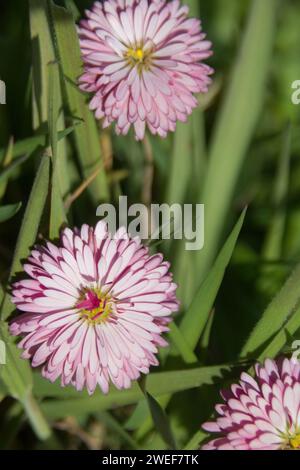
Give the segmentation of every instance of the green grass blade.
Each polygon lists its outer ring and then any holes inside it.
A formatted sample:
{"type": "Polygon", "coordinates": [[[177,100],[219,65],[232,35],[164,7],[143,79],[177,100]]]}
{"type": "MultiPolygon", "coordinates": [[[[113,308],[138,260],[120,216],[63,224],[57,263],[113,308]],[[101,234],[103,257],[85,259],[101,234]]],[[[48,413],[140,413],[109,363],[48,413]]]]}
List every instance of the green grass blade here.
{"type": "Polygon", "coordinates": [[[38,437],[43,440],[49,437],[51,432],[46,421],[32,395],[32,385],[33,387],[32,373],[28,361],[24,360],[20,358],[20,352],[9,335],[7,329],[7,324],[0,322],[0,339],[6,344],[6,364],[0,366],[0,380],[4,385],[9,395],[18,400],[22,404],[32,426],[38,437]]]}
{"type": "Polygon", "coordinates": [[[182,334],[186,339],[191,348],[195,348],[200,337],[203,332],[221,284],[227,267],[229,263],[244,221],[246,210],[246,208],[242,214],[220,253],[216,261],[202,285],[200,287],[190,307],[185,313],[180,325],[180,330],[182,334]]]}
{"type": "Polygon", "coordinates": [[[178,123],[174,137],[173,151],[171,156],[170,167],[170,173],[168,179],[168,185],[165,199],[168,204],[177,203],[182,203],[185,199],[186,193],[191,181],[191,174],[193,170],[191,167],[191,162],[193,161],[192,148],[192,133],[191,122],[187,123],[178,123]]]}
{"type": "Polygon", "coordinates": [[[50,222],[49,234],[51,239],[58,237],[61,227],[66,221],[66,217],[62,195],[59,180],[59,173],[64,170],[61,166],[61,158],[62,156],[58,147],[58,142],[57,125],[59,113],[59,72],[57,64],[53,63],[48,65],[49,71],[49,84],[50,88],[49,92],[48,115],[49,136],[50,142],[49,140],[52,156],[52,167],[51,192],[51,199],[50,222]]]}
{"type": "Polygon", "coordinates": [[[30,157],[34,155],[34,153],[30,154],[26,154],[15,159],[6,167],[2,171],[0,174],[0,183],[5,185],[7,182],[9,177],[11,176],[18,166],[27,161],[30,157]]]}
{"type": "Polygon", "coordinates": [[[173,434],[171,428],[169,420],[164,409],[166,407],[161,407],[159,402],[147,391],[147,381],[146,377],[142,377],[139,381],[139,385],[145,397],[152,419],[154,425],[157,431],[167,446],[171,449],[176,449],[177,445],[173,434]]]}
{"type": "Polygon", "coordinates": [[[198,360],[197,357],[190,346],[189,343],[182,334],[175,322],[171,322],[173,323],[170,326],[170,330],[168,334],[170,338],[172,343],[180,354],[182,358],[186,364],[191,364],[199,361],[198,360]]]}
{"type": "Polygon", "coordinates": [[[268,233],[263,251],[263,259],[272,260],[279,260],[282,256],[283,242],[286,223],[286,205],[289,188],[290,160],[291,156],[291,127],[290,124],[285,132],[283,142],[283,146],[279,161],[278,170],[273,196],[273,201],[275,210],[275,214],[268,233]]]}
{"type": "MultiPolygon", "coordinates": [[[[21,140],[15,143],[12,150],[12,160],[13,160],[19,157],[24,156],[24,154],[33,154],[37,149],[41,148],[45,148],[47,145],[48,136],[46,132],[45,134],[38,135],[21,140]]],[[[58,132],[58,141],[63,139],[73,132],[76,126],[81,124],[83,122],[80,120],[74,120],[73,126],[70,126],[63,130],[58,132]]],[[[2,148],[0,151],[0,161],[5,157],[7,150],[2,148]]]]}
{"type": "MultiPolygon", "coordinates": [[[[2,162],[1,161],[1,166],[4,170],[11,162],[13,157],[13,153],[14,143],[13,138],[10,138],[9,143],[2,162]]],[[[3,197],[6,191],[7,183],[9,181],[5,180],[7,181],[2,181],[0,184],[0,199],[3,197]]]]}
{"type": "MultiPolygon", "coordinates": [[[[192,369],[153,373],[147,377],[147,389],[151,395],[155,397],[194,388],[204,384],[211,384],[221,380],[224,375],[233,373],[234,368],[232,365],[217,365],[217,366],[194,368],[192,369]]],[[[74,388],[70,387],[63,388],[57,383],[51,383],[43,378],[39,372],[34,372],[34,390],[37,397],[53,397],[62,398],[66,405],[72,398],[79,403],[82,399],[86,401],[90,400],[98,403],[102,410],[111,408],[138,401],[144,398],[142,393],[136,381],[130,389],[121,391],[117,390],[112,386],[108,395],[99,394],[95,393],[92,397],[88,396],[87,392],[77,392],[74,388]]]]}
{"type": "Polygon", "coordinates": [[[131,437],[129,433],[126,432],[121,424],[108,412],[104,412],[96,414],[96,417],[115,433],[119,435],[122,441],[123,442],[132,449],[138,449],[139,447],[137,442],[131,437]]]}
{"type": "MultiPolygon", "coordinates": [[[[46,135],[37,135],[39,136],[30,137],[19,141],[14,144],[12,151],[12,160],[24,155],[25,154],[33,153],[36,149],[40,146],[44,147],[46,144],[46,135]]],[[[4,148],[0,149],[0,160],[4,159],[7,151],[8,150],[4,148]]]]}
{"type": "Polygon", "coordinates": [[[56,6],[53,2],[49,1],[49,9],[55,37],[55,42],[57,58],[61,66],[64,84],[67,97],[69,110],[71,115],[78,117],[84,121],[83,125],[75,128],[74,133],[76,146],[84,177],[86,178],[100,165],[102,165],[102,169],[89,189],[95,203],[108,198],[108,187],[101,155],[100,137],[94,117],[87,105],[85,97],[76,85],[78,79],[82,72],[82,64],[78,38],[73,16],[71,13],[64,8],[56,6]]]}
{"type": "MultiPolygon", "coordinates": [[[[89,398],[86,392],[80,394],[70,387],[66,389],[62,389],[59,384],[51,384],[41,377],[40,374],[34,373],[34,390],[36,395],[42,397],[57,397],[57,401],[47,400],[42,403],[42,408],[47,417],[53,419],[57,419],[70,414],[80,415],[83,411],[90,412],[106,410],[140,402],[143,397],[143,395],[137,383],[134,383],[129,390],[117,391],[113,387],[108,395],[102,395],[96,394],[89,398]],[[78,397],[83,395],[83,399],[78,397]]],[[[189,370],[166,372],[151,374],[147,377],[147,390],[154,398],[159,400],[161,406],[165,406],[169,400],[170,395],[181,391],[207,384],[215,383],[222,380],[222,376],[234,374],[234,369],[230,366],[225,365],[223,366],[217,366],[198,368],[189,370]],[[160,401],[164,398],[163,402],[160,401]]],[[[147,431],[149,428],[148,423],[146,423],[147,431]]]]}
{"type": "MultiPolygon", "coordinates": [[[[147,435],[153,428],[153,421],[152,417],[148,413],[144,411],[144,414],[142,422],[138,428],[136,430],[135,434],[135,438],[140,441],[144,439],[147,435]]],[[[162,395],[157,398],[157,402],[162,411],[164,411],[167,407],[172,397],[172,394],[168,394],[166,395],[162,395]]]]}
{"type": "MultiPolygon", "coordinates": [[[[11,268],[9,280],[11,280],[16,273],[22,269],[22,260],[28,256],[30,248],[35,241],[37,235],[41,217],[42,216],[46,200],[48,194],[50,162],[48,156],[43,156],[41,160],[40,166],[35,179],[24,216],[21,228],[19,233],[11,268]]],[[[10,315],[14,308],[10,300],[10,295],[6,293],[1,309],[1,318],[5,319],[10,315]]]]}
{"type": "MultiPolygon", "coordinates": [[[[187,196],[187,192],[191,193],[200,186],[203,177],[206,164],[206,159],[205,136],[203,114],[199,107],[194,110],[187,123],[178,123],[174,137],[173,152],[171,156],[170,171],[166,196],[166,201],[170,204],[183,202],[187,196]]],[[[200,11],[200,4],[199,0],[188,0],[186,3],[189,8],[189,17],[199,17],[200,11]]]]}
{"type": "MultiPolygon", "coordinates": [[[[177,348],[185,362],[190,364],[199,361],[193,351],[205,330],[215,300],[224,276],[227,267],[229,263],[244,221],[246,208],[241,215],[237,223],[219,255],[214,265],[207,278],[201,286],[190,306],[184,315],[179,328],[173,323],[170,331],[172,342],[177,348]]],[[[150,428],[150,421],[146,420],[141,431],[148,432],[150,428]]],[[[166,405],[171,397],[169,396],[166,405]]]]}
{"type": "Polygon", "coordinates": [[[51,435],[51,430],[41,410],[39,405],[35,399],[32,394],[29,394],[23,402],[22,400],[22,404],[31,425],[38,438],[42,440],[47,440],[51,435]]]}
{"type": "Polygon", "coordinates": [[[166,413],[157,400],[150,394],[146,390],[145,394],[154,425],[156,429],[162,438],[169,448],[173,450],[177,449],[177,445],[171,429],[170,423],[166,413]]]}
{"type": "Polygon", "coordinates": [[[0,223],[4,222],[12,218],[18,212],[22,205],[22,204],[20,201],[19,203],[6,205],[4,206],[0,206],[0,223]]]}
{"type": "MultiPolygon", "coordinates": [[[[49,73],[49,64],[55,62],[55,56],[53,42],[49,25],[49,21],[47,13],[47,2],[43,0],[30,0],[30,26],[32,43],[33,83],[32,103],[33,109],[33,127],[40,132],[47,130],[47,123],[49,116],[49,103],[54,98],[52,94],[54,84],[52,82],[49,73]]],[[[63,139],[58,145],[58,149],[60,156],[58,178],[63,196],[68,193],[70,188],[68,176],[67,166],[66,145],[63,139]]],[[[56,101],[55,106],[59,112],[57,114],[57,128],[64,129],[65,125],[62,110],[62,96],[60,86],[55,79],[55,99],[56,101]]]]}
{"type": "MultiPolygon", "coordinates": [[[[225,273],[225,271],[229,263],[244,221],[246,208],[241,215],[237,223],[228,239],[208,276],[200,288],[191,304],[190,308],[185,313],[180,325],[180,329],[173,323],[171,326],[171,335],[172,343],[175,344],[182,357],[186,363],[191,363],[199,361],[193,352],[206,327],[211,311],[225,273]]],[[[150,423],[148,419],[139,433],[149,431],[150,427],[150,423]]],[[[170,395],[165,404],[167,404],[171,397],[170,395]]]]}
{"type": "Polygon", "coordinates": [[[24,400],[31,391],[33,383],[31,370],[29,364],[29,362],[20,358],[20,351],[13,342],[11,337],[8,332],[6,323],[0,321],[0,337],[6,347],[6,364],[0,366],[0,377],[6,388],[10,396],[19,400],[24,400]]]}
{"type": "MultiPolygon", "coordinates": [[[[270,342],[267,346],[259,356],[257,360],[258,362],[262,362],[268,358],[275,358],[283,349],[293,337],[300,328],[300,309],[298,308],[294,313],[282,327],[281,329],[270,342]]],[[[292,347],[292,344],[289,345],[292,347]]]]}
{"type": "Polygon", "coordinates": [[[299,306],[300,300],[300,265],[299,263],[280,291],[269,305],[263,314],[260,320],[255,327],[243,348],[241,354],[242,357],[246,357],[254,354],[260,349],[266,346],[284,325],[299,306]]]}
{"type": "Polygon", "coordinates": [[[132,431],[140,428],[145,420],[145,416],[147,416],[148,409],[148,405],[145,399],[141,399],[137,404],[133,412],[129,417],[125,424],[125,428],[128,430],[132,431]]]}
{"type": "Polygon", "coordinates": [[[64,1],[66,8],[71,12],[73,16],[75,21],[79,21],[81,14],[79,10],[75,4],[73,0],[64,0],[64,1]]]}
{"type": "Polygon", "coordinates": [[[205,234],[206,244],[201,253],[197,253],[199,270],[198,274],[200,279],[204,278],[216,255],[225,224],[227,219],[237,181],[260,115],[264,100],[265,83],[268,75],[270,62],[272,54],[277,6],[277,0],[252,0],[249,19],[243,39],[239,56],[231,78],[223,106],[221,110],[214,134],[210,154],[209,165],[205,179],[204,188],[199,198],[206,208],[205,234]]]}
{"type": "Polygon", "coordinates": [[[204,328],[203,333],[200,338],[199,343],[199,348],[201,352],[200,355],[200,359],[201,363],[205,363],[206,362],[206,358],[209,352],[209,345],[211,337],[212,329],[214,321],[215,315],[215,310],[213,309],[210,313],[206,324],[204,328]]]}
{"type": "Polygon", "coordinates": [[[48,93],[49,87],[48,64],[55,60],[54,51],[46,13],[46,3],[42,0],[29,0],[30,29],[32,44],[33,83],[32,97],[33,117],[33,125],[34,129],[40,129],[47,121],[48,115],[47,111],[48,107],[48,93]]]}
{"type": "Polygon", "coordinates": [[[203,430],[198,430],[200,431],[197,431],[186,445],[184,448],[185,451],[193,450],[197,450],[199,449],[201,444],[208,436],[203,430]]]}

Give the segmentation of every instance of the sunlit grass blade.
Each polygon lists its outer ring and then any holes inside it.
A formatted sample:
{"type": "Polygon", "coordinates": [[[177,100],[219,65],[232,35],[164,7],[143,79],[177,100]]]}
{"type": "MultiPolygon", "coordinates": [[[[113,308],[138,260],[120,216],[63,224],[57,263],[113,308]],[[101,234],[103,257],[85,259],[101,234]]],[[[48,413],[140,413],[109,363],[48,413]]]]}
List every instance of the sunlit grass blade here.
{"type": "Polygon", "coordinates": [[[211,145],[209,163],[204,183],[204,189],[200,191],[199,198],[205,205],[206,214],[205,227],[205,246],[201,253],[197,253],[198,263],[198,280],[204,278],[215,257],[224,229],[224,225],[227,220],[236,184],[260,115],[264,100],[265,85],[268,74],[273,45],[277,7],[277,0],[254,0],[251,4],[249,20],[244,35],[239,56],[231,77],[223,106],[219,115],[211,145]]]}

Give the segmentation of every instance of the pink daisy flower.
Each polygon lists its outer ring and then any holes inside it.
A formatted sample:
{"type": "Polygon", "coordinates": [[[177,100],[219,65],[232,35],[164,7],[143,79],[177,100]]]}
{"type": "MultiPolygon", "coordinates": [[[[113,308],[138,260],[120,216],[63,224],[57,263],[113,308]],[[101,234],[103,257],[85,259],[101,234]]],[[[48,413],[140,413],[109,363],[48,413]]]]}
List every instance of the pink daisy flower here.
{"type": "Polygon", "coordinates": [[[300,449],[300,363],[294,359],[284,359],[276,361],[268,359],[264,365],[256,364],[256,379],[245,373],[242,374],[239,384],[232,385],[231,390],[221,393],[226,404],[220,404],[215,407],[219,416],[215,422],[204,423],[203,427],[206,431],[219,433],[220,437],[203,446],[202,450],[269,450],[300,449]]]}
{"type": "Polygon", "coordinates": [[[214,70],[202,62],[212,55],[211,42],[205,40],[206,35],[201,31],[201,21],[188,18],[188,6],[180,6],[179,0],[112,0],[95,3],[91,11],[86,11],[87,18],[81,22],[78,30],[85,72],[80,79],[80,86],[82,90],[94,93],[90,106],[98,119],[104,118],[103,127],[107,127],[115,121],[117,134],[127,134],[133,124],[137,140],[143,139],[146,125],[152,133],[165,137],[169,131],[175,130],[177,120],[186,121],[187,117],[198,104],[194,93],[206,92],[211,81],[210,76],[214,70]]]}
{"type": "Polygon", "coordinates": [[[60,248],[47,241],[46,246],[36,246],[23,269],[31,278],[14,283],[12,291],[12,300],[18,309],[25,313],[13,319],[10,325],[10,334],[24,336],[18,346],[24,350],[21,357],[31,359],[33,367],[42,366],[42,375],[51,381],[61,377],[61,386],[71,384],[81,391],[86,386],[91,395],[98,384],[104,393],[108,393],[110,381],[119,389],[129,388],[132,380],[137,379],[141,373],[147,374],[151,365],[158,365],[156,355],[158,346],[167,346],[161,335],[167,331],[171,313],[179,309],[175,294],[176,287],[169,272],[169,265],[160,254],[150,255],[148,249],[142,245],[139,239],[130,237],[122,227],[114,236],[108,233],[106,224],[99,222],[94,229],[84,224],[80,230],[67,228],[62,232],[60,248]]]}

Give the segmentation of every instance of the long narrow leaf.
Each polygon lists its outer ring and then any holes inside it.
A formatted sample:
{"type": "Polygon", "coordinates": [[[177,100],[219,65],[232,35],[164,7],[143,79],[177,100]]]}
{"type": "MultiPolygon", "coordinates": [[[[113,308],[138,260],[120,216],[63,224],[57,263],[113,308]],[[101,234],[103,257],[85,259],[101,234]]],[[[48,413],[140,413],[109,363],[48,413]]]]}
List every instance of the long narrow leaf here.
{"type": "Polygon", "coordinates": [[[147,380],[143,378],[143,379],[138,382],[147,402],[152,419],[156,429],[168,447],[172,449],[176,449],[177,447],[171,428],[169,420],[164,409],[160,405],[158,401],[147,391],[147,380]]]}
{"type": "Polygon", "coordinates": [[[208,275],[206,279],[200,287],[190,307],[185,314],[180,325],[180,330],[190,346],[194,349],[204,329],[218,292],[225,273],[225,271],[229,263],[245,218],[246,210],[244,210],[237,223],[220,253],[214,265],[208,275]]]}
{"type": "Polygon", "coordinates": [[[266,346],[285,324],[299,306],[300,302],[300,265],[299,263],[280,291],[269,305],[263,314],[260,320],[255,327],[242,350],[241,356],[246,357],[249,355],[253,355],[257,350],[266,346]]]}
{"type": "MultiPolygon", "coordinates": [[[[125,404],[133,403],[144,397],[137,383],[134,383],[130,389],[121,391],[112,388],[108,395],[98,394],[95,393],[91,398],[85,391],[80,393],[71,387],[62,388],[58,383],[53,384],[42,378],[40,373],[34,373],[34,386],[35,394],[40,397],[61,397],[66,406],[71,400],[78,403],[86,403],[91,402],[91,410],[97,403],[98,411],[111,408],[125,404]]],[[[214,383],[221,379],[225,375],[229,375],[234,372],[234,367],[229,365],[218,365],[220,366],[203,367],[184,370],[179,370],[168,372],[162,372],[150,374],[147,378],[147,390],[155,397],[170,393],[175,393],[202,385],[214,383]]]]}
{"type": "Polygon", "coordinates": [[[228,215],[237,181],[262,109],[266,79],[268,75],[273,44],[277,6],[277,0],[253,0],[248,23],[244,35],[238,60],[229,83],[229,87],[215,130],[210,153],[209,164],[204,184],[204,188],[199,197],[206,209],[205,236],[206,243],[204,249],[196,255],[198,259],[198,278],[203,279],[214,260],[228,215]]]}
{"type": "MultiPolygon", "coordinates": [[[[82,93],[76,85],[78,79],[82,71],[82,65],[78,38],[74,21],[73,15],[64,8],[58,7],[50,0],[49,4],[50,15],[55,37],[56,51],[57,59],[61,66],[66,93],[68,101],[68,105],[71,115],[79,117],[84,121],[83,125],[75,129],[74,133],[77,150],[84,177],[87,178],[95,169],[102,162],[100,140],[95,120],[90,110],[82,93]]],[[[100,200],[108,199],[108,188],[105,173],[103,167],[89,188],[94,201],[98,204],[100,200]]]]}
{"type": "Polygon", "coordinates": [[[49,140],[52,157],[52,168],[51,191],[51,201],[50,224],[49,234],[51,239],[56,238],[59,234],[60,229],[63,223],[66,222],[66,217],[60,184],[59,183],[59,175],[62,170],[61,161],[62,156],[61,150],[58,146],[58,142],[57,125],[59,113],[59,71],[56,63],[48,64],[49,70],[49,84],[50,88],[49,93],[48,114],[49,140]]]}
{"type": "Polygon", "coordinates": [[[4,222],[12,218],[18,212],[21,207],[22,203],[18,203],[14,204],[10,204],[5,206],[0,206],[0,223],[4,222]]]}
{"type": "Polygon", "coordinates": [[[33,383],[32,378],[32,373],[28,361],[20,358],[20,352],[12,341],[12,339],[9,335],[7,329],[7,324],[0,322],[0,339],[4,342],[6,349],[6,363],[0,367],[0,380],[4,385],[9,395],[18,400],[22,404],[34,430],[40,439],[44,439],[48,438],[51,432],[32,394],[32,387],[33,383]]]}
{"type": "MultiPolygon", "coordinates": [[[[33,109],[33,127],[42,133],[47,128],[48,114],[48,104],[52,99],[52,83],[49,76],[48,65],[55,60],[54,48],[50,30],[47,12],[47,3],[43,0],[30,0],[30,27],[32,43],[33,83],[32,103],[33,109]]],[[[62,194],[67,194],[69,191],[69,174],[67,170],[67,165],[66,146],[65,141],[61,140],[58,145],[58,150],[60,154],[58,179],[62,194]]],[[[62,98],[59,83],[56,87],[56,105],[59,111],[57,118],[57,125],[58,129],[65,129],[64,118],[62,111],[62,98]]]]}
{"type": "MultiPolygon", "coordinates": [[[[49,181],[49,174],[50,166],[49,157],[45,155],[42,157],[39,169],[34,182],[19,234],[11,268],[9,280],[23,267],[21,261],[28,256],[30,248],[36,239],[41,218],[48,193],[49,181]]],[[[10,315],[14,308],[10,300],[10,295],[6,293],[1,309],[1,318],[5,319],[10,315]]]]}

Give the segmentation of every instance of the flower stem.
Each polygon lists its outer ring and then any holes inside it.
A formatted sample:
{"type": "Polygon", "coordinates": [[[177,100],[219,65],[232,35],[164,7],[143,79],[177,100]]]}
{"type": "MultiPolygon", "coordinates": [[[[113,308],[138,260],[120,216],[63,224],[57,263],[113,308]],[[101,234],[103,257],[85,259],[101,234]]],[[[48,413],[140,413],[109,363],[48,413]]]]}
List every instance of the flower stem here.
{"type": "Polygon", "coordinates": [[[148,208],[152,201],[152,189],[154,173],[154,168],[153,153],[151,143],[149,138],[146,133],[143,142],[145,161],[145,167],[143,184],[142,201],[148,208]]]}

